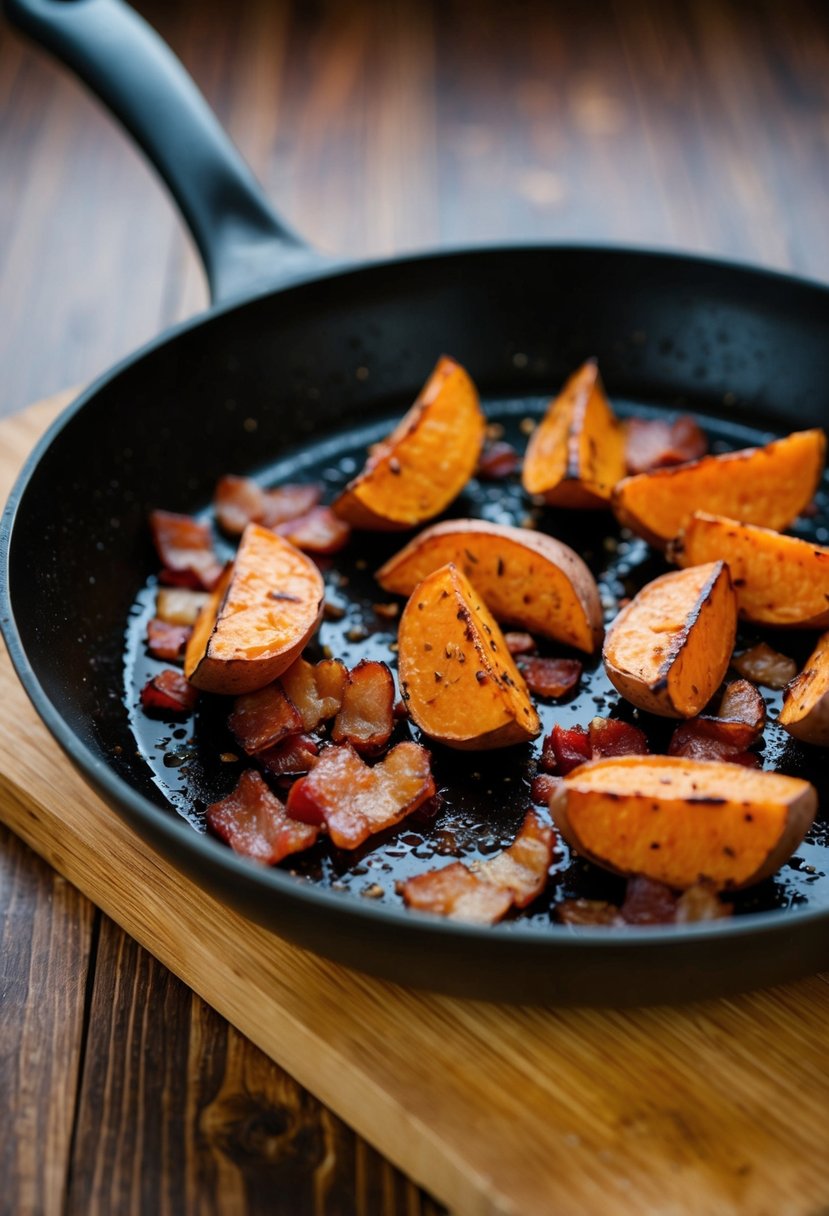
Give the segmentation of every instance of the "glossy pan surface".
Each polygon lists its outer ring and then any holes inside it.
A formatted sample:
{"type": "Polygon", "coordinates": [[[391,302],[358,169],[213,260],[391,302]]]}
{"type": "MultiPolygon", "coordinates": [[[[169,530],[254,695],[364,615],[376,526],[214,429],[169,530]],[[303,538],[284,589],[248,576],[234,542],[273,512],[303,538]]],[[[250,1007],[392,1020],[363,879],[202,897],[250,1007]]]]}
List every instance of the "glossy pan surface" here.
{"type": "MultiPolygon", "coordinates": [[[[628,409],[692,409],[716,439],[729,446],[827,421],[829,292],[815,284],[699,259],[596,248],[533,247],[457,252],[340,269],[318,265],[277,225],[262,238],[262,253],[289,254],[292,283],[267,291],[258,283],[242,298],[251,241],[217,243],[210,219],[201,243],[212,247],[213,283],[236,298],[160,340],[100,380],[71,407],[29,461],[3,519],[2,624],[14,662],[35,705],[70,757],[137,831],[221,898],[279,933],[341,962],[399,981],[490,999],[612,1003],[682,999],[783,980],[829,963],[829,891],[824,827],[819,824],[799,862],[742,917],[684,928],[573,931],[537,916],[483,930],[407,914],[389,892],[376,901],[323,865],[311,874],[255,868],[191,826],[164,796],[164,762],[153,765],[152,741],[133,735],[130,692],[141,673],[125,661],[125,626],[155,567],[145,525],[147,509],[204,510],[217,477],[228,471],[271,477],[286,466],[345,472],[367,442],[407,406],[440,351],[449,352],[471,370],[492,417],[513,428],[534,413],[580,359],[597,355],[613,400],[628,409]]],[[[542,519],[607,571],[607,580],[643,577],[635,559],[625,575],[598,555],[602,538],[595,518],[542,519]]],[[[513,490],[497,501],[472,488],[472,512],[523,509],[513,490]]],[[[558,719],[583,720],[602,689],[592,682],[558,719]]],[[[780,763],[826,784],[809,756],[790,749],[780,763]]],[[[826,540],[823,509],[809,534],[826,540]]],[[[429,823],[420,834],[429,840],[442,826],[429,823]]],[[[771,737],[766,760],[776,759],[777,737],[771,737]]],[[[91,8],[129,10],[92,0],[91,8]]]]}

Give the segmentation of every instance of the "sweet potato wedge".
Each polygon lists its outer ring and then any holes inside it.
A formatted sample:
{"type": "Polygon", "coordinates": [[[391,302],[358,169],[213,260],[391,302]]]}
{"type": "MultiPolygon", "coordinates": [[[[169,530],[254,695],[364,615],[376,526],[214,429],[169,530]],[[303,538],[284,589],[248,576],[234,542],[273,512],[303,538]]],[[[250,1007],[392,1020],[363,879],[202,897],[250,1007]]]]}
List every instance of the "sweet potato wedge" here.
{"type": "Polygon", "coordinates": [[[619,522],[661,549],[686,526],[694,512],[701,511],[777,530],[785,529],[811,500],[819,482],[825,459],[826,436],[822,430],[814,429],[795,433],[762,447],[708,456],[686,464],[660,469],[626,478],[613,490],[612,505],[619,522]]]}
{"type": "Polygon", "coordinates": [[[502,747],[527,741],[539,734],[540,724],[523,679],[497,625],[473,587],[460,570],[451,563],[433,572],[415,589],[400,619],[398,660],[401,692],[410,716],[426,735],[451,747],[468,750],[502,747]]]}
{"type": "Polygon", "coordinates": [[[545,417],[530,438],[523,465],[522,482],[527,493],[542,496],[549,505],[568,508],[607,508],[614,487],[626,474],[624,436],[606,397],[596,361],[589,360],[567,380],[559,395],[550,405],[545,417]]]}
{"type": "Polygon", "coordinates": [[[442,356],[417,399],[389,437],[375,447],[361,473],[352,480],[334,503],[334,511],[347,523],[356,528],[387,531],[411,528],[439,514],[460,492],[475,470],[484,440],[485,423],[476,388],[466,371],[450,357],[442,356]]]}
{"type": "Polygon", "coordinates": [[[558,828],[571,847],[603,868],[627,875],[640,874],[678,889],[684,889],[705,880],[718,890],[747,887],[774,873],[799,845],[818,810],[816,790],[807,781],[719,762],[700,762],[674,757],[626,757],[596,761],[575,770],[553,791],[549,809],[558,828]]]}
{"type": "Polygon", "coordinates": [[[682,568],[721,559],[727,562],[737,594],[739,615],[745,620],[766,625],[805,628],[825,628],[829,623],[829,549],[770,529],[696,511],[669,549],[670,557],[682,568]]]}
{"type": "Polygon", "coordinates": [[[725,676],[734,646],[737,616],[736,599],[727,567],[721,561],[663,575],[645,586],[617,616],[606,637],[603,654],[605,668],[611,682],[626,699],[640,708],[665,717],[693,717],[705,706],[725,676]]]}
{"type": "Polygon", "coordinates": [[[815,649],[806,663],[802,672],[793,679],[784,692],[784,702],[777,722],[792,736],[805,742],[829,747],[829,632],[821,636],[815,649]]]}
{"type": "Polygon", "coordinates": [[[323,580],[315,563],[286,541],[261,525],[247,525],[234,562],[227,569],[196,622],[185,655],[185,674],[198,689],[221,694],[236,695],[265,687],[290,667],[315,631],[321,617],[324,598],[323,580]]]}
{"type": "Polygon", "coordinates": [[[473,519],[444,521],[423,531],[381,567],[375,576],[386,591],[409,596],[416,586],[434,570],[452,561],[471,581],[496,619],[563,642],[590,654],[602,643],[602,611],[596,582],[584,562],[571,548],[550,536],[535,531],[473,519]]]}

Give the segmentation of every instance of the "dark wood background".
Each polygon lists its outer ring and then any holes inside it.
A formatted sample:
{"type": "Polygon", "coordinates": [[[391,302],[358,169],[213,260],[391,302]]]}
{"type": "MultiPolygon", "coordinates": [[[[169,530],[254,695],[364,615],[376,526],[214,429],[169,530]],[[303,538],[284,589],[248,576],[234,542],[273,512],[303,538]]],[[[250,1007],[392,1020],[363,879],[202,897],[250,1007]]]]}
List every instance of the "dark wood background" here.
{"type": "MultiPolygon", "coordinates": [[[[184,59],[288,220],[321,248],[359,256],[429,245],[511,238],[618,241],[712,252],[829,280],[829,12],[822,3],[649,0],[613,4],[391,0],[357,3],[251,0],[154,3],[138,5],[184,59]]],[[[430,1216],[440,1210],[10,835],[0,829],[0,1213],[229,1214],[430,1216]]],[[[175,320],[204,308],[207,293],[191,242],[142,159],[76,83],[3,28],[0,50],[0,415],[94,375],[175,320]]]]}

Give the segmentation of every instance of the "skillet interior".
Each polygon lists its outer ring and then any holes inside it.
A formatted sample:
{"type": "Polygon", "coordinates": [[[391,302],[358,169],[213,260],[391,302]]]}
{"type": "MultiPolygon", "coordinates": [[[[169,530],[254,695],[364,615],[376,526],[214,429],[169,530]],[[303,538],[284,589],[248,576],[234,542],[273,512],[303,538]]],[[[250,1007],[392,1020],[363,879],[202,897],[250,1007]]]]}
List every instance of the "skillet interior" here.
{"type": "MultiPolygon", "coordinates": [[[[399,979],[490,997],[634,1000],[732,988],[793,975],[827,960],[812,918],[797,910],[728,927],[624,935],[615,942],[556,929],[526,941],[510,926],[483,932],[405,919],[365,901],[328,897],[313,886],[289,890],[283,876],[251,871],[216,844],[169,826],[170,812],[160,815],[112,785],[112,771],[158,807],[166,804],[134,742],[121,692],[124,620],[155,563],[145,529],[146,511],[156,505],[188,511],[203,508],[220,473],[261,470],[286,449],[401,411],[442,349],[467,365],[486,398],[544,398],[583,357],[597,354],[612,397],[667,408],[689,408],[720,419],[733,439],[742,424],[774,432],[826,421],[826,403],[815,388],[828,382],[829,293],[816,286],[697,260],[622,252],[546,248],[447,255],[346,272],[221,312],[154,347],[102,383],[58,434],[33,471],[21,499],[9,551],[9,586],[21,647],[40,687],[72,733],[61,740],[104,791],[148,835],[242,910],[325,953],[399,979]],[[734,971],[743,932],[779,941],[777,954],[767,944],[734,971]],[[568,959],[564,973],[539,972],[540,948],[548,965],[558,952],[568,959]],[[635,949],[636,975],[624,974],[635,949]],[[74,737],[92,754],[80,755],[74,737]]],[[[816,881],[805,892],[813,904],[824,885],[816,881]]],[[[564,537],[581,548],[582,535],[564,537]]]]}

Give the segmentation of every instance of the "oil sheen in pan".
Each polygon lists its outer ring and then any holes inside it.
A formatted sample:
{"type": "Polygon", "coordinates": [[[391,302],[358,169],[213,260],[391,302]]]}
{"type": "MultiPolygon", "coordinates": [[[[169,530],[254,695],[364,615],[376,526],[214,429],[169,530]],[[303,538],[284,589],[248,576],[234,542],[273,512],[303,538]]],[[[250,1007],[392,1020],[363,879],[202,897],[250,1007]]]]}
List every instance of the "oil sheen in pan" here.
{"type": "MultiPolygon", "coordinates": [[[[451,862],[487,857],[510,844],[527,810],[542,739],[557,721],[565,726],[588,723],[594,715],[618,716],[644,727],[653,751],[665,750],[675,723],[640,713],[622,700],[605,676],[600,657],[581,657],[585,672],[575,695],[558,703],[537,702],[544,732],[534,744],[484,753],[457,752],[429,743],[439,796],[429,812],[419,812],[355,852],[338,851],[326,840],[282,865],[300,881],[321,884],[351,897],[400,902],[395,886],[402,879],[451,862]]],[[[142,588],[128,623],[124,670],[126,699],[139,751],[171,806],[202,832],[206,805],[230,792],[246,762],[225,724],[230,702],[223,698],[205,696],[191,721],[166,722],[148,718],[139,707],[139,690],[164,664],[146,655],[146,622],[154,615],[155,579],[142,588]]],[[[483,518],[494,522],[532,525],[565,541],[583,556],[598,581],[607,623],[614,618],[620,602],[667,568],[663,559],[622,529],[604,512],[560,512],[532,506],[516,477],[500,482],[471,482],[446,516],[483,518]]],[[[332,654],[351,666],[364,656],[385,661],[396,674],[396,622],[376,613],[373,606],[393,600],[374,581],[373,572],[407,540],[407,534],[356,534],[345,551],[331,560],[325,571],[326,599],[343,612],[341,619],[325,619],[307,654],[313,660],[332,654]]],[[[775,877],[733,898],[737,915],[770,908],[829,903],[829,830],[824,812],[804,844],[775,877]]],[[[259,474],[264,486],[292,480],[322,481],[330,499],[363,464],[367,446],[389,433],[390,420],[288,453],[259,474]]],[[[569,854],[565,845],[554,864],[547,892],[518,918],[543,932],[554,919],[551,909],[556,901],[577,896],[620,901],[624,882],[569,854]]],[[[761,751],[763,767],[813,780],[825,804],[829,781],[821,772],[821,751],[797,744],[775,724],[781,696],[763,689],[769,716],[761,751]]],[[[531,422],[542,415],[545,400],[492,400],[485,405],[489,421],[503,424],[506,439],[523,452],[531,422]]],[[[700,417],[714,452],[766,442],[775,436],[732,422],[700,417]]],[[[814,635],[776,634],[749,627],[739,634],[740,647],[764,638],[801,662],[807,657],[814,635]]],[[[824,482],[814,518],[797,521],[796,534],[822,544],[829,540],[826,486],[824,482]]],[[[660,409],[614,401],[621,415],[660,416],[660,409]]],[[[400,723],[391,742],[420,737],[413,725],[400,723]]],[[[541,641],[540,654],[576,654],[562,646],[541,641]]]]}

